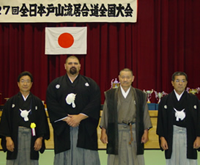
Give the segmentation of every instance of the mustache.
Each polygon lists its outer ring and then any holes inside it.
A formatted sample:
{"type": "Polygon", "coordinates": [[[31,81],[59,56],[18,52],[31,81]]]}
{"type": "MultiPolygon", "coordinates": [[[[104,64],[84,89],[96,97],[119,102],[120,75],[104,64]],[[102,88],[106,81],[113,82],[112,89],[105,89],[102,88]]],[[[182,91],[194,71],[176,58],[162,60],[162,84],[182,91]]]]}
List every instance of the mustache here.
{"type": "Polygon", "coordinates": [[[77,68],[75,67],[71,67],[70,70],[70,72],[72,75],[77,73],[77,68]]]}
{"type": "Polygon", "coordinates": [[[69,69],[71,70],[72,69],[76,69],[76,66],[75,68],[74,66],[69,69]]]}

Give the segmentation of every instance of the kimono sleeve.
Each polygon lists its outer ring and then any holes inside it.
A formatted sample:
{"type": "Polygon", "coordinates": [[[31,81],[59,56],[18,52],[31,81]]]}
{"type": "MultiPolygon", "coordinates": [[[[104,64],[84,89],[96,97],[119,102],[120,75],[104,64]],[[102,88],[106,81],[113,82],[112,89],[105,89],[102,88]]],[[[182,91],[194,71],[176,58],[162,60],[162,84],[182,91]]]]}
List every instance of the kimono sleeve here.
{"type": "Polygon", "coordinates": [[[163,115],[163,111],[164,101],[162,97],[160,104],[159,102],[158,112],[157,123],[157,128],[156,132],[159,137],[160,139],[160,137],[164,137],[165,133],[164,132],[164,125],[163,121],[164,121],[163,115]]]}
{"type": "Polygon", "coordinates": [[[11,128],[10,118],[9,115],[10,117],[9,113],[10,115],[9,110],[9,105],[11,104],[10,101],[7,101],[4,106],[3,108],[0,124],[0,136],[3,137],[7,136],[11,137],[11,132],[10,128],[11,128]]]}
{"type": "Polygon", "coordinates": [[[56,90],[55,88],[56,82],[55,80],[48,86],[46,94],[46,100],[47,108],[49,115],[51,123],[52,123],[58,120],[67,116],[67,115],[66,111],[62,108],[57,99],[58,99],[57,96],[56,90]]]}
{"type": "Polygon", "coordinates": [[[38,123],[37,121],[38,125],[37,134],[38,137],[42,137],[47,140],[50,138],[49,127],[46,114],[43,103],[41,102],[43,101],[39,101],[39,108],[38,113],[39,111],[37,118],[39,118],[38,123]]]}
{"type": "Polygon", "coordinates": [[[82,111],[82,113],[83,113],[96,120],[99,120],[100,111],[101,107],[101,94],[99,86],[95,83],[97,82],[93,82],[95,81],[93,80],[90,81],[91,85],[90,96],[90,100],[86,106],[82,111]]]}
{"type": "Polygon", "coordinates": [[[5,141],[6,136],[9,137],[11,137],[11,125],[9,115],[9,105],[11,104],[10,101],[7,101],[4,106],[3,108],[0,124],[0,138],[2,139],[1,141],[1,145],[3,149],[4,153],[5,152],[7,151],[6,144],[6,139],[5,141]]]}
{"type": "Polygon", "coordinates": [[[100,124],[100,128],[104,128],[107,129],[108,123],[108,113],[106,100],[105,99],[103,107],[103,111],[100,124]]]}

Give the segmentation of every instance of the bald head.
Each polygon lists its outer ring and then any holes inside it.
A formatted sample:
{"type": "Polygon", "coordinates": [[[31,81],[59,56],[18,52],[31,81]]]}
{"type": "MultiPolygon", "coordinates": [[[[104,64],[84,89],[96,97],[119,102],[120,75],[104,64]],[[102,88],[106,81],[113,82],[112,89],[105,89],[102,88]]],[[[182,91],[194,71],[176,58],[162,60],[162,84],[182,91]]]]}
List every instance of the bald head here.
{"type": "Polygon", "coordinates": [[[70,59],[76,59],[79,63],[80,65],[80,63],[79,59],[75,56],[71,56],[67,57],[65,64],[66,63],[68,63],[66,62],[70,59]]]}

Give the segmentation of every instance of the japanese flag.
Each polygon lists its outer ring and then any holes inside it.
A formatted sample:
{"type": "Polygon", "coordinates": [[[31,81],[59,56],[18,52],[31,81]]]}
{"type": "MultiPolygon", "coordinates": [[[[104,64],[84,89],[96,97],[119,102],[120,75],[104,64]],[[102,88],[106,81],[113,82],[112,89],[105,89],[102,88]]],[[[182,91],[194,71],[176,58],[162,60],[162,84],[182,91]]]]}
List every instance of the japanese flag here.
{"type": "Polygon", "coordinates": [[[49,55],[62,54],[86,54],[87,48],[87,27],[46,27],[45,32],[45,54],[49,55]]]}

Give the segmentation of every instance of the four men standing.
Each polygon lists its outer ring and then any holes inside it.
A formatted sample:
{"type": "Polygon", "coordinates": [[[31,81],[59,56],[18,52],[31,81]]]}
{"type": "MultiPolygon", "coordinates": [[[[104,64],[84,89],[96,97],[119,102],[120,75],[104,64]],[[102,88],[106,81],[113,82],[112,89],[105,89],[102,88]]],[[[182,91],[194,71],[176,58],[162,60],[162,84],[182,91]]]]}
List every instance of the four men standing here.
{"type": "MultiPolygon", "coordinates": [[[[100,89],[93,79],[79,74],[81,66],[78,57],[71,56],[66,59],[65,67],[66,71],[66,75],[57,78],[50,83],[47,90],[46,99],[48,113],[54,130],[54,149],[55,153],[54,164],[65,165],[100,165],[97,142],[97,128],[99,120],[101,97],[100,89]]],[[[105,100],[103,108],[103,113],[100,125],[102,129],[101,134],[101,141],[107,144],[108,161],[108,165],[144,165],[144,145],[148,140],[148,130],[152,127],[146,100],[146,94],[140,90],[131,86],[134,79],[133,73],[130,69],[124,68],[119,74],[120,87],[116,89],[111,89],[105,92],[105,100]]],[[[30,91],[33,81],[32,75],[28,72],[22,72],[18,78],[18,85],[20,92],[11,98],[5,103],[0,124],[0,136],[2,140],[3,151],[7,151],[7,165],[37,165],[39,156],[37,151],[44,152],[44,139],[49,139],[49,129],[45,112],[44,107],[40,99],[33,95],[30,91]]],[[[187,83],[187,75],[183,72],[175,72],[172,77],[172,85],[175,89],[168,95],[163,97],[159,105],[157,128],[161,149],[165,151],[165,156],[167,165],[197,165],[197,150],[200,146],[200,107],[198,98],[194,95],[187,93],[185,90],[187,83]]]]}

